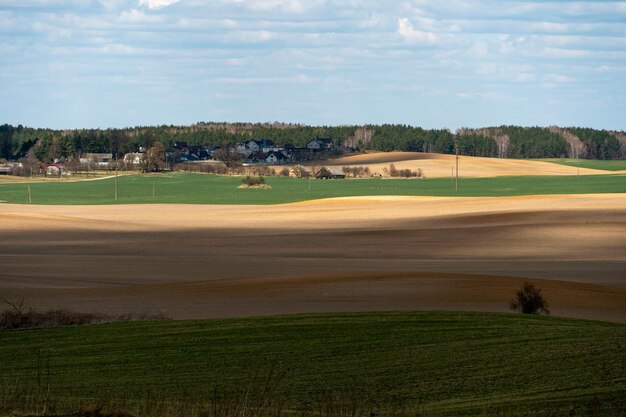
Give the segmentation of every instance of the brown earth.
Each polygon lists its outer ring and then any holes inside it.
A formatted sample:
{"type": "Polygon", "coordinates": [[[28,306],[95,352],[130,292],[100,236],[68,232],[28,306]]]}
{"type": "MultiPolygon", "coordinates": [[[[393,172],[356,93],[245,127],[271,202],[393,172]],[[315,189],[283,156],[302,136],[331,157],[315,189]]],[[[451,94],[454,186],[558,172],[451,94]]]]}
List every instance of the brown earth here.
{"type": "MultiPolygon", "coordinates": [[[[397,169],[422,170],[427,178],[448,177],[454,174],[456,165],[455,155],[409,152],[376,152],[346,157],[320,162],[323,165],[346,166],[359,166],[368,167],[373,174],[382,174],[384,168],[388,168],[392,162],[397,169]]],[[[465,177],[486,177],[520,175],[589,175],[612,174],[618,173],[608,171],[573,167],[546,162],[527,160],[492,158],[484,157],[459,156],[459,175],[465,177]]]]}
{"type": "Polygon", "coordinates": [[[626,322],[626,194],[592,195],[503,197],[493,198],[400,197],[341,198],[271,206],[144,205],[126,206],[42,206],[0,205],[0,295],[13,300],[24,297],[27,305],[42,309],[67,307],[75,310],[113,314],[132,312],[163,313],[178,319],[311,312],[426,309],[507,311],[509,299],[527,278],[543,289],[555,315],[626,322]]]}

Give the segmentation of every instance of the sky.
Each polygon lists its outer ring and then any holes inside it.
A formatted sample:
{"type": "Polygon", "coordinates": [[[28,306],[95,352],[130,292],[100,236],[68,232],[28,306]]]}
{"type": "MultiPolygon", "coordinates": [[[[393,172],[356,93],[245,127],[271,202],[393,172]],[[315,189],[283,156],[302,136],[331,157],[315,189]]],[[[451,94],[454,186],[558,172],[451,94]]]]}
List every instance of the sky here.
{"type": "Polygon", "coordinates": [[[528,126],[579,126],[626,131],[626,2],[612,1],[376,0],[0,0],[0,123],[61,129],[119,127],[168,124],[185,125],[203,121],[280,122],[326,125],[399,123],[430,128],[482,127],[509,124],[528,126]]]}

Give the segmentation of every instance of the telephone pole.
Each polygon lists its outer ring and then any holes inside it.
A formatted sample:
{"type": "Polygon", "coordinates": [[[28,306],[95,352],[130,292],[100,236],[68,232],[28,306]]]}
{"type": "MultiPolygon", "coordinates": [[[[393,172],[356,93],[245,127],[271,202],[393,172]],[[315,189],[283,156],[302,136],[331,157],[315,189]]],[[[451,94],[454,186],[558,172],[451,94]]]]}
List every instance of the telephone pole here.
{"type": "Polygon", "coordinates": [[[456,155],[455,160],[456,158],[456,176],[455,191],[458,191],[458,187],[459,171],[459,158],[458,147],[459,146],[455,145],[456,155]]]}
{"type": "Polygon", "coordinates": [[[117,161],[116,159],[115,168],[115,201],[119,200],[118,199],[118,172],[117,161]]]}

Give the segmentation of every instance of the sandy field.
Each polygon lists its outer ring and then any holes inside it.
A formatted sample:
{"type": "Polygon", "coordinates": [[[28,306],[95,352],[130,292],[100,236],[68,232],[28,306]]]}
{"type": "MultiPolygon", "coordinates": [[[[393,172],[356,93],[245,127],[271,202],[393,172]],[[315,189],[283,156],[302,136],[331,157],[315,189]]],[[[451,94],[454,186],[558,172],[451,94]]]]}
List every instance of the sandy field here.
{"type": "Polygon", "coordinates": [[[27,305],[41,309],[66,307],[84,311],[111,313],[162,313],[175,318],[196,318],[312,312],[426,309],[508,311],[508,301],[527,278],[542,288],[555,315],[626,322],[626,194],[600,194],[485,198],[401,197],[341,198],[271,206],[138,205],[134,206],[31,206],[0,204],[0,296],[14,300],[24,298],[27,305]]]}
{"type": "MultiPolygon", "coordinates": [[[[392,162],[397,169],[408,169],[413,170],[422,169],[426,178],[449,177],[453,174],[456,162],[455,155],[436,154],[432,153],[400,152],[375,152],[366,154],[345,157],[323,162],[324,165],[345,166],[368,166],[373,174],[382,174],[384,168],[388,168],[392,162]]],[[[527,160],[504,159],[481,157],[459,156],[459,175],[465,177],[487,177],[521,175],[591,175],[617,173],[608,171],[573,167],[546,162],[527,160]]]]}

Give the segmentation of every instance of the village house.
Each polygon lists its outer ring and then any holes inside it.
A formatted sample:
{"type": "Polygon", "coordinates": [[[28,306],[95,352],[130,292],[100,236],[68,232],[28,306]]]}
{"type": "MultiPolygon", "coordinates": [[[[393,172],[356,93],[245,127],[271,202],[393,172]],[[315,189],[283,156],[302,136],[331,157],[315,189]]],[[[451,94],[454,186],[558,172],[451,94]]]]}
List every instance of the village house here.
{"type": "Polygon", "coordinates": [[[128,153],[124,155],[123,160],[124,164],[137,166],[142,164],[144,159],[144,154],[142,153],[128,153]]]}
{"type": "Polygon", "coordinates": [[[237,153],[247,158],[251,155],[252,152],[248,146],[248,142],[241,142],[237,144],[235,148],[237,153]]]}
{"type": "Polygon", "coordinates": [[[258,152],[262,152],[266,153],[270,151],[275,146],[272,140],[263,139],[261,140],[251,140],[245,143],[243,147],[241,146],[242,144],[237,145],[237,151],[243,154],[246,150],[248,154],[255,154],[258,152]]]}
{"type": "Polygon", "coordinates": [[[112,161],[113,161],[113,157],[112,153],[87,153],[83,156],[79,160],[81,164],[86,164],[91,165],[102,168],[107,168],[112,161]]]}
{"type": "Polygon", "coordinates": [[[200,159],[201,160],[206,160],[210,158],[210,154],[208,150],[204,147],[199,145],[193,145],[189,147],[189,154],[193,155],[200,159]]]}
{"type": "Polygon", "coordinates": [[[285,155],[281,152],[275,151],[271,151],[267,154],[266,161],[267,163],[271,165],[277,165],[285,163],[287,159],[285,155]]]}
{"type": "Polygon", "coordinates": [[[261,148],[258,142],[254,140],[249,140],[245,145],[248,151],[252,154],[256,154],[256,153],[261,151],[261,148]]]}
{"type": "Polygon", "coordinates": [[[332,138],[328,137],[316,137],[308,142],[306,146],[307,149],[315,151],[329,150],[334,148],[334,144],[332,138]]]}
{"type": "Polygon", "coordinates": [[[70,173],[66,170],[64,166],[57,164],[50,164],[44,166],[45,170],[45,176],[58,177],[62,176],[63,175],[70,175],[70,173]]]}
{"type": "Polygon", "coordinates": [[[268,155],[263,152],[259,151],[251,155],[248,159],[251,163],[257,163],[255,164],[262,163],[266,163],[267,156],[268,155]]]}
{"type": "Polygon", "coordinates": [[[189,146],[187,142],[183,141],[175,141],[171,143],[171,147],[175,148],[181,152],[184,153],[188,153],[189,151],[189,146]]]}

